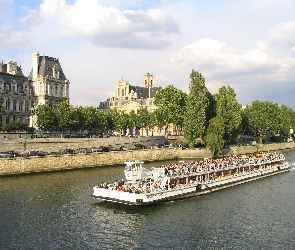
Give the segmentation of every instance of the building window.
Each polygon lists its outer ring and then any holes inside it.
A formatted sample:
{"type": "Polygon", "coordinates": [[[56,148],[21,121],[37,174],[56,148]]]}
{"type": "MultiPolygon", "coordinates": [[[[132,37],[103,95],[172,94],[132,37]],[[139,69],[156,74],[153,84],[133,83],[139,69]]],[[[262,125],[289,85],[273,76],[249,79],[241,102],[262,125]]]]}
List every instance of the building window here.
{"type": "Polygon", "coordinates": [[[55,95],[57,95],[58,91],[58,87],[56,85],[55,90],[55,95]]]}
{"type": "Polygon", "coordinates": [[[61,86],[60,91],[60,96],[63,96],[63,88],[61,86]]]}
{"type": "Polygon", "coordinates": [[[10,110],[10,100],[8,98],[6,101],[6,110],[10,110]]]}
{"type": "Polygon", "coordinates": [[[16,111],[17,103],[17,101],[15,100],[13,100],[13,110],[16,111]]]}
{"type": "Polygon", "coordinates": [[[8,116],[6,116],[6,124],[9,124],[10,122],[10,117],[8,116]]]}
{"type": "Polygon", "coordinates": [[[22,111],[23,109],[23,101],[20,101],[19,104],[19,111],[22,111]]]}
{"type": "Polygon", "coordinates": [[[29,105],[28,101],[25,101],[25,112],[29,111],[29,105]]]}

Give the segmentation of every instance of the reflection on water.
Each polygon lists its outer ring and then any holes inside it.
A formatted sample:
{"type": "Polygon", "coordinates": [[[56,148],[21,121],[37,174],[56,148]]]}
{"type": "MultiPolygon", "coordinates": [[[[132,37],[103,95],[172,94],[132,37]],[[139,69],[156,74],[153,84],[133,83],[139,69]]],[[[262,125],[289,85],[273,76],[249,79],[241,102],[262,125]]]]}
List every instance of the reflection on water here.
{"type": "MultiPolygon", "coordinates": [[[[123,178],[123,164],[122,166],[95,168],[83,170],[8,177],[0,178],[0,249],[149,249],[274,249],[293,249],[294,245],[295,226],[294,205],[294,183],[295,171],[270,177],[207,195],[153,206],[140,207],[100,202],[91,198],[92,186],[102,181],[112,181],[123,178]]],[[[295,150],[284,151],[288,161],[294,164],[295,160],[295,150]]],[[[154,162],[147,167],[155,166],[154,162]]]]}

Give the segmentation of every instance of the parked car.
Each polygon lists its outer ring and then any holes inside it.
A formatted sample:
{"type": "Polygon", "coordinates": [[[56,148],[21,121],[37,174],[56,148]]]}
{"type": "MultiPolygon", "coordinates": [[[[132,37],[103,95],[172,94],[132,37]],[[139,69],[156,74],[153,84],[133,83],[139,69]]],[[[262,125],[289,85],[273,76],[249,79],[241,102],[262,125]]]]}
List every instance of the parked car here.
{"type": "Polygon", "coordinates": [[[92,147],[90,148],[91,152],[102,152],[100,148],[94,147],[92,147]]]}
{"type": "Polygon", "coordinates": [[[146,147],[142,144],[136,143],[138,144],[134,144],[134,148],[137,149],[145,149],[146,147]]]}
{"type": "Polygon", "coordinates": [[[80,148],[76,151],[78,151],[78,153],[91,153],[92,151],[90,149],[86,148],[80,148]]]}
{"type": "Polygon", "coordinates": [[[74,154],[77,152],[73,149],[68,148],[66,149],[61,149],[60,152],[62,154],[74,154]]]}
{"type": "Polygon", "coordinates": [[[117,149],[113,146],[109,145],[111,146],[108,146],[111,152],[112,151],[117,151],[117,149]]]}
{"type": "Polygon", "coordinates": [[[9,154],[13,157],[19,157],[23,156],[19,153],[15,151],[6,151],[2,153],[5,154],[9,154]]]}
{"type": "Polygon", "coordinates": [[[99,147],[102,153],[103,152],[110,152],[111,151],[109,147],[107,146],[101,146],[99,147]]]}
{"type": "Polygon", "coordinates": [[[134,150],[134,147],[126,145],[122,146],[121,145],[120,150],[124,151],[133,150],[134,150]]]}
{"type": "Polygon", "coordinates": [[[14,155],[3,153],[5,152],[0,152],[0,158],[12,158],[13,156],[14,155]]]}
{"type": "Polygon", "coordinates": [[[50,153],[39,150],[32,150],[28,152],[27,155],[28,156],[43,156],[50,155],[48,154],[50,153]]]}

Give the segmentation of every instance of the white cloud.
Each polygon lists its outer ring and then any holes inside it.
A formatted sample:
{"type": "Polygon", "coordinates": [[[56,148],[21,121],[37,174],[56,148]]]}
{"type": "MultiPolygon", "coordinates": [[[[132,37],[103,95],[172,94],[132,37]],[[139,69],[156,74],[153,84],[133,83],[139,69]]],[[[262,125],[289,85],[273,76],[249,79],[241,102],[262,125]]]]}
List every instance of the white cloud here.
{"type": "Polygon", "coordinates": [[[209,76],[215,75],[240,74],[245,74],[254,73],[263,74],[271,71],[279,63],[272,57],[265,52],[255,48],[249,50],[239,54],[236,50],[222,42],[216,40],[212,40],[208,38],[204,38],[182,48],[179,52],[172,55],[169,60],[169,65],[173,68],[180,70],[183,68],[197,68],[201,70],[205,70],[209,76]]]}
{"type": "Polygon", "coordinates": [[[56,19],[64,35],[71,36],[83,37],[92,41],[93,43],[109,47],[129,47],[161,49],[166,47],[172,43],[171,35],[179,34],[179,29],[175,21],[164,12],[158,9],[150,9],[146,11],[124,10],[123,11],[115,7],[101,5],[98,0],[78,0],[72,5],[67,5],[65,1],[51,0],[45,0],[40,6],[40,15],[46,20],[50,19],[53,23],[56,19]]]}
{"type": "Polygon", "coordinates": [[[270,33],[269,38],[271,40],[281,41],[285,42],[286,41],[295,43],[295,20],[293,21],[281,23],[277,25],[270,29],[270,33]]]}
{"type": "Polygon", "coordinates": [[[18,31],[10,31],[8,32],[0,33],[0,37],[1,45],[2,48],[11,47],[9,48],[13,47],[17,48],[17,47],[22,45],[26,40],[24,37],[22,32],[18,31]]]}

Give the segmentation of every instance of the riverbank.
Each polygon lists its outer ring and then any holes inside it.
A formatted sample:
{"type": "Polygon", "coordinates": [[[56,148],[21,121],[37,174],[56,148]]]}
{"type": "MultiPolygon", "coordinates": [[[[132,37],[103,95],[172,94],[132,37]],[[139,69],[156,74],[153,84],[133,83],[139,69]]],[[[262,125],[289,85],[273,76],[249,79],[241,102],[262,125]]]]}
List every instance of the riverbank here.
{"type": "MultiPolygon", "coordinates": [[[[0,176],[9,175],[41,172],[65,170],[73,169],[88,168],[100,166],[107,166],[123,164],[125,161],[140,160],[146,162],[158,161],[161,160],[198,159],[212,156],[210,150],[204,149],[182,150],[179,148],[166,147],[168,148],[162,148],[138,150],[126,151],[103,152],[86,154],[66,155],[51,155],[43,157],[30,157],[16,158],[0,159],[0,176]]],[[[295,142],[290,142],[288,143],[266,144],[255,146],[250,146],[232,147],[225,149],[223,153],[225,156],[252,153],[259,151],[275,151],[295,148],[295,142]]]]}
{"type": "Polygon", "coordinates": [[[120,137],[98,138],[40,138],[30,138],[6,136],[0,143],[0,151],[7,151],[12,150],[23,153],[27,152],[31,150],[40,150],[48,152],[58,152],[62,149],[69,148],[74,149],[83,148],[87,148],[105,146],[112,146],[118,149],[123,145],[132,146],[136,143],[142,144],[148,148],[155,144],[164,145],[169,143],[166,137],[162,136],[140,137],[136,138],[130,137],[120,137]]]}

